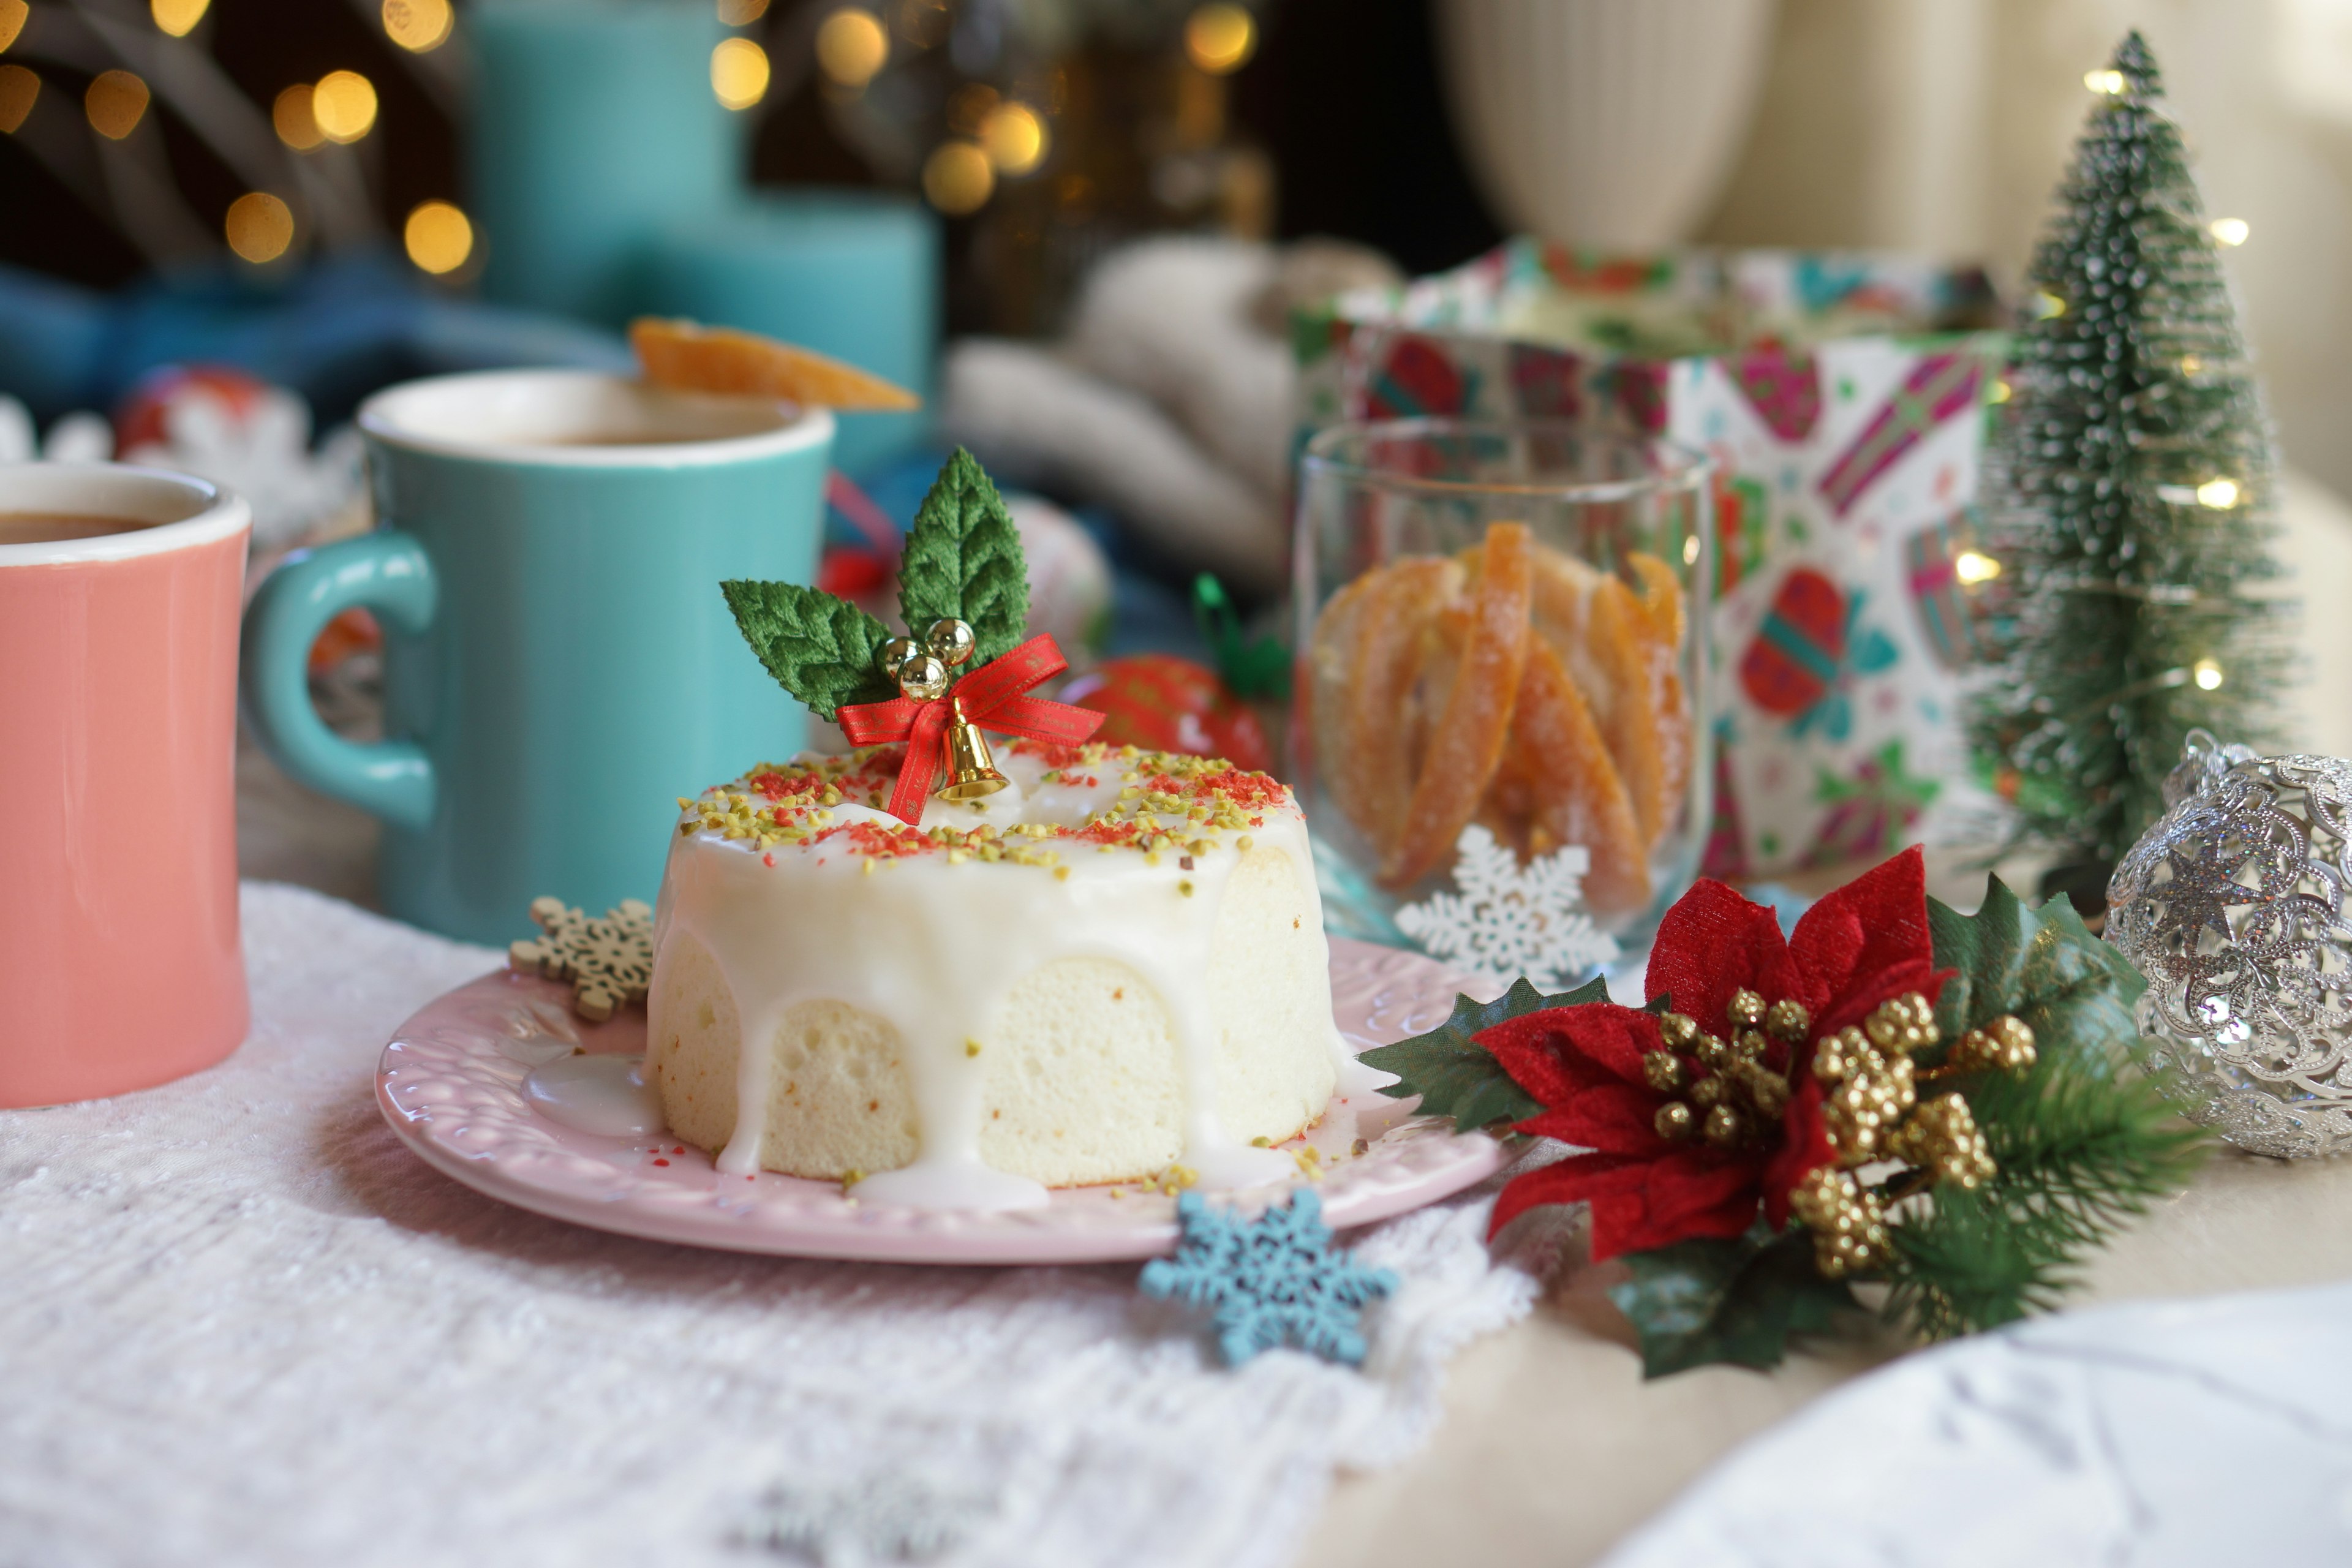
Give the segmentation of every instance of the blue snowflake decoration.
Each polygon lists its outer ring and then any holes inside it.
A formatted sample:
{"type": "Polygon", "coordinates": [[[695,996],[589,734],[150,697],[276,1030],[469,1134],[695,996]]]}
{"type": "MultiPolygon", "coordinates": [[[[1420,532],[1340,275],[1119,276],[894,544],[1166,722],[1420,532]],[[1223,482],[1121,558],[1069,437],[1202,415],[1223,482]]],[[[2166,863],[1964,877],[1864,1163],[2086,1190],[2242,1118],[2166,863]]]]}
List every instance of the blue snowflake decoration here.
{"type": "Polygon", "coordinates": [[[1175,1258],[1146,1263],[1139,1284],[1146,1294],[1213,1310],[1213,1326],[1225,1363],[1241,1364],[1261,1352],[1288,1344],[1348,1365],[1360,1364],[1368,1349],[1358,1322],[1365,1306],[1395,1291],[1399,1282],[1391,1270],[1360,1267],[1349,1254],[1330,1249],[1331,1233],[1321,1220],[1319,1196],[1302,1187],[1284,1205],[1270,1207],[1255,1222],[1241,1221],[1232,1211],[1212,1210],[1198,1193],[1186,1192],[1177,1205],[1183,1237],[1175,1258]]]}

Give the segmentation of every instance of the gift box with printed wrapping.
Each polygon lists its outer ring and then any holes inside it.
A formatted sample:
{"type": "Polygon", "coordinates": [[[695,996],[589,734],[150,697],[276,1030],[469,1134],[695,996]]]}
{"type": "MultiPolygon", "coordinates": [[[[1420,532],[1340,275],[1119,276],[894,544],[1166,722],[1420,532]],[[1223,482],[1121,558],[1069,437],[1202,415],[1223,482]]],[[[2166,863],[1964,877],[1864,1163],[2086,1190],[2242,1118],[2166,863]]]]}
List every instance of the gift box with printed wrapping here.
{"type": "Polygon", "coordinates": [[[1706,873],[1747,878],[1879,857],[1919,837],[1932,807],[1956,805],[1968,774],[1958,683],[1974,649],[1964,589],[1955,568],[1975,497],[1987,400],[1997,394],[2000,345],[1983,275],[1898,258],[1767,251],[1688,251],[1608,259],[1524,239],[1399,291],[1352,293],[1294,323],[1300,369],[1300,438],[1339,419],[1450,415],[1570,418],[1601,431],[1662,436],[1709,452],[1718,462],[1710,708],[1718,740],[1706,873]]]}

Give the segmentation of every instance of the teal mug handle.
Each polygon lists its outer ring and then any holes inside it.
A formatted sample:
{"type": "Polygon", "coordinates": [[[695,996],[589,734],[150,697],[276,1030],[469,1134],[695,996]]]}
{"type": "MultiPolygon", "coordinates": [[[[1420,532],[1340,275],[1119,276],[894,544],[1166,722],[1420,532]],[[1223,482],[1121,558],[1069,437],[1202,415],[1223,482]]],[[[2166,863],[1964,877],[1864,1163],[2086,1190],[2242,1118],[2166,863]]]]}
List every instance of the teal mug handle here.
{"type": "Polygon", "coordinates": [[[366,606],[404,633],[420,635],[430,626],[437,605],[437,582],[430,561],[419,541],[399,531],[383,531],[291,554],[263,582],[244,616],[240,687],[247,722],[266,752],[295,780],[404,827],[421,831],[432,822],[436,785],[431,762],[416,744],[400,740],[362,745],[336,736],[318,715],[308,691],[308,661],[312,644],[330,621],[347,607],[366,606]]]}

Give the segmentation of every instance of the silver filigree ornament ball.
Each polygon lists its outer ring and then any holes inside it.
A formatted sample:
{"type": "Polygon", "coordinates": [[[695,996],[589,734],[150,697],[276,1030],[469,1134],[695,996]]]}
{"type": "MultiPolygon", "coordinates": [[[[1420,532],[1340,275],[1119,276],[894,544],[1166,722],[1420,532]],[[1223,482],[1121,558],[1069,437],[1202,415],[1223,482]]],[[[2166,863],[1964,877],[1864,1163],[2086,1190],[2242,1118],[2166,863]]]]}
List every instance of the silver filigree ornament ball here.
{"type": "Polygon", "coordinates": [[[2352,868],[2352,762],[2324,756],[2264,757],[2192,730],[2183,761],[2165,781],[2168,812],[2121,860],[2109,885],[2106,935],[2149,982],[2138,1005],[2137,1058],[2189,1117],[2251,1152],[2284,1158],[2352,1152],[2352,918],[2343,907],[2352,868]]]}

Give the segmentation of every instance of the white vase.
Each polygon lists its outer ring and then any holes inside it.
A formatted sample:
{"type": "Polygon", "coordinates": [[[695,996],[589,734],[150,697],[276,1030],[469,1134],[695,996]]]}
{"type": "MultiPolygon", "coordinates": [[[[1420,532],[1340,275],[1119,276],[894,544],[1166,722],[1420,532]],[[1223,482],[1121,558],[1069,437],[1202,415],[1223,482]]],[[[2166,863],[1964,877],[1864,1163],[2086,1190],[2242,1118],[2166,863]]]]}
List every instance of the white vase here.
{"type": "Polygon", "coordinates": [[[1767,67],[1777,0],[1439,0],[1438,29],[1453,120],[1469,163],[1498,216],[1514,227],[1556,240],[1621,249],[1652,248],[1684,239],[1704,219],[1731,171],[1753,115],[1767,67]]]}

